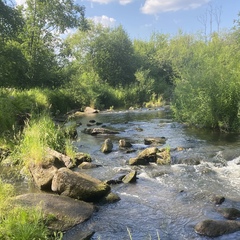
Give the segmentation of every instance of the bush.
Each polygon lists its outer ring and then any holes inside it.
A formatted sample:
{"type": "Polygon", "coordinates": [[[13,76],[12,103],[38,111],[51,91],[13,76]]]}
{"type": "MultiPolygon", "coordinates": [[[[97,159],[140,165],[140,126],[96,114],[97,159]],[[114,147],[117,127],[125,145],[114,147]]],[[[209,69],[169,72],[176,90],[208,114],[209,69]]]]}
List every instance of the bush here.
{"type": "Polygon", "coordinates": [[[181,68],[181,78],[178,78],[175,83],[174,98],[172,108],[177,119],[195,125],[203,127],[219,129],[221,131],[240,131],[240,91],[239,74],[240,64],[238,60],[239,56],[239,44],[227,36],[220,36],[215,33],[210,42],[204,44],[197,42],[197,41],[190,46],[188,50],[191,54],[186,54],[191,57],[187,63],[181,68]]]}

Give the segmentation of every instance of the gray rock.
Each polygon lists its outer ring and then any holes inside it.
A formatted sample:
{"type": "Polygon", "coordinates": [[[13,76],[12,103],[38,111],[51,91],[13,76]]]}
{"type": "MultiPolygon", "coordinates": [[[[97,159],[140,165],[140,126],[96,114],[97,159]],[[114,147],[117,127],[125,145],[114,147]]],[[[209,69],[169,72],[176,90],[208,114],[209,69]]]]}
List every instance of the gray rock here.
{"type": "Polygon", "coordinates": [[[64,163],[64,164],[67,168],[71,168],[75,166],[73,165],[75,165],[73,160],[69,157],[52,149],[48,148],[47,151],[48,158],[49,157],[51,158],[52,157],[56,159],[58,159],[58,161],[60,161],[64,163]]]}
{"type": "Polygon", "coordinates": [[[140,158],[136,157],[137,158],[130,158],[128,162],[129,165],[148,165],[149,164],[149,160],[144,158],[140,158]]]}
{"type": "Polygon", "coordinates": [[[41,190],[43,190],[47,191],[51,190],[52,180],[55,174],[58,170],[58,168],[53,165],[44,166],[42,165],[34,164],[30,164],[29,166],[29,170],[37,187],[41,190]]]}
{"type": "Polygon", "coordinates": [[[111,140],[112,139],[107,138],[104,142],[101,147],[101,151],[104,153],[110,153],[111,152],[113,148],[113,144],[111,140]]]}
{"type": "Polygon", "coordinates": [[[223,203],[225,201],[225,197],[217,195],[211,195],[210,197],[210,201],[214,203],[215,204],[219,205],[223,203]]]}
{"type": "Polygon", "coordinates": [[[82,163],[85,162],[91,162],[92,160],[91,156],[89,154],[81,152],[77,152],[75,158],[75,162],[77,166],[82,163]]]}
{"type": "Polygon", "coordinates": [[[98,128],[85,128],[83,131],[83,133],[94,135],[103,134],[118,134],[119,132],[117,131],[105,128],[100,128],[100,127],[98,128]]]}
{"type": "Polygon", "coordinates": [[[197,234],[203,235],[211,237],[215,237],[220,236],[224,234],[227,234],[235,232],[240,230],[240,222],[231,220],[226,221],[210,220],[204,220],[196,225],[194,228],[197,234]]]}
{"type": "Polygon", "coordinates": [[[99,113],[99,110],[89,107],[86,107],[84,110],[85,113],[90,114],[95,113],[99,113]]]}
{"type": "Polygon", "coordinates": [[[217,210],[219,211],[218,212],[222,214],[224,217],[225,218],[230,220],[234,220],[238,218],[240,218],[240,211],[238,209],[234,208],[221,208],[217,210]]]}
{"type": "Polygon", "coordinates": [[[90,162],[85,162],[81,163],[78,167],[78,168],[83,169],[90,169],[99,167],[102,165],[98,165],[90,162]]]}
{"type": "Polygon", "coordinates": [[[161,144],[161,145],[166,143],[166,139],[167,138],[163,137],[149,138],[151,137],[147,138],[144,139],[144,144],[148,145],[155,144],[161,144]]]}
{"type": "Polygon", "coordinates": [[[15,203],[23,205],[23,206],[32,207],[38,206],[42,208],[43,212],[46,216],[50,215],[53,216],[50,221],[47,221],[47,226],[54,231],[65,231],[71,228],[76,225],[81,223],[85,221],[91,217],[95,209],[92,204],[77,200],[75,200],[65,196],[61,196],[53,194],[39,193],[29,193],[27,194],[16,196],[15,203]]]}
{"type": "Polygon", "coordinates": [[[96,202],[103,197],[109,193],[111,189],[110,186],[104,183],[97,179],[93,178],[90,176],[86,174],[82,173],[74,172],[67,168],[60,168],[55,174],[52,181],[52,185],[51,187],[52,191],[56,192],[62,195],[81,200],[89,202],[94,201],[92,202],[96,202]]]}
{"type": "Polygon", "coordinates": [[[51,186],[53,177],[58,170],[58,169],[63,167],[67,167],[69,168],[74,166],[74,163],[71,158],[52,149],[48,148],[47,151],[47,155],[46,155],[41,163],[35,163],[33,162],[29,164],[28,168],[31,174],[36,185],[39,189],[48,191],[51,190],[51,186]]]}
{"type": "Polygon", "coordinates": [[[159,149],[155,147],[145,148],[142,152],[140,152],[136,158],[133,158],[129,159],[129,165],[146,165],[150,163],[148,162],[156,162],[157,158],[157,154],[159,151],[159,149]]]}
{"type": "Polygon", "coordinates": [[[122,148],[128,148],[132,147],[132,144],[128,141],[127,141],[124,139],[120,139],[119,142],[119,147],[122,148]]]}
{"type": "Polygon", "coordinates": [[[137,171],[133,170],[129,173],[124,177],[123,176],[122,182],[125,183],[135,183],[137,179],[137,171]]]}
{"type": "Polygon", "coordinates": [[[121,200],[121,198],[115,193],[110,192],[109,194],[104,197],[100,200],[100,203],[105,204],[115,203],[116,202],[121,200]]]}

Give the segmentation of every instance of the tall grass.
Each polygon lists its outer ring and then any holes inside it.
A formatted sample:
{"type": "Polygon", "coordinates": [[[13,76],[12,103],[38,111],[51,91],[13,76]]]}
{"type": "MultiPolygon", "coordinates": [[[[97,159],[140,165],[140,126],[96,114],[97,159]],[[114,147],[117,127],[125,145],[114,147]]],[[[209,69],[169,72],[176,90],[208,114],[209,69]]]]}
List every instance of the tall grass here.
{"type": "Polygon", "coordinates": [[[28,207],[28,208],[17,205],[15,205],[13,199],[15,190],[11,184],[4,183],[0,178],[0,240],[31,240],[36,239],[40,240],[53,239],[57,240],[58,238],[51,235],[45,224],[46,218],[40,208],[36,207],[32,208],[28,207]]]}
{"type": "Polygon", "coordinates": [[[15,159],[19,158],[18,160],[24,164],[22,165],[27,165],[31,162],[38,163],[42,163],[47,153],[47,148],[51,148],[64,154],[68,153],[72,155],[74,151],[73,147],[65,136],[63,131],[57,126],[54,123],[48,114],[44,114],[33,117],[27,124],[23,132],[21,140],[19,145],[16,149],[14,155],[15,159]]]}

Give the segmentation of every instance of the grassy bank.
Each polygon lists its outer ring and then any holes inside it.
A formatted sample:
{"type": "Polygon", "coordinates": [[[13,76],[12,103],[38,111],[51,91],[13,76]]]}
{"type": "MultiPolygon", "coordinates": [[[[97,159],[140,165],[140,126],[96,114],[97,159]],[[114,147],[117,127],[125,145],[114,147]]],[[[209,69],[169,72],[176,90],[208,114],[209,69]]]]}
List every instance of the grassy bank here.
{"type": "Polygon", "coordinates": [[[53,233],[48,230],[46,226],[46,221],[48,221],[47,217],[42,213],[41,209],[37,207],[35,208],[26,208],[18,205],[14,205],[13,200],[15,195],[15,191],[14,187],[10,184],[4,183],[1,179],[0,182],[0,239],[5,240],[34,240],[32,239],[45,240],[47,239],[52,240],[61,240],[61,234],[53,233]]]}

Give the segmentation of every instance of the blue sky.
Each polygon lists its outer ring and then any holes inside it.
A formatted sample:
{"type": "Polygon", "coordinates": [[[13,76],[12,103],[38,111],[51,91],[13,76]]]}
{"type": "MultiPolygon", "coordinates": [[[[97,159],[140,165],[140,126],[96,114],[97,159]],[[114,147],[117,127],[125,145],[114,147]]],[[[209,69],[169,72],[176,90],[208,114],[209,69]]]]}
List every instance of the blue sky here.
{"type": "Polygon", "coordinates": [[[183,32],[190,33],[195,33],[199,31],[204,31],[205,26],[209,34],[211,25],[214,31],[219,27],[221,29],[229,29],[233,27],[235,18],[236,20],[240,11],[240,0],[76,0],[80,5],[84,5],[86,9],[85,13],[87,18],[93,19],[96,22],[104,25],[113,27],[121,24],[128,34],[130,38],[144,39],[147,40],[154,31],[165,34],[176,35],[180,28],[183,32]],[[212,24],[210,24],[210,16],[212,16],[212,24]],[[208,13],[212,11],[212,15],[208,13]]]}

